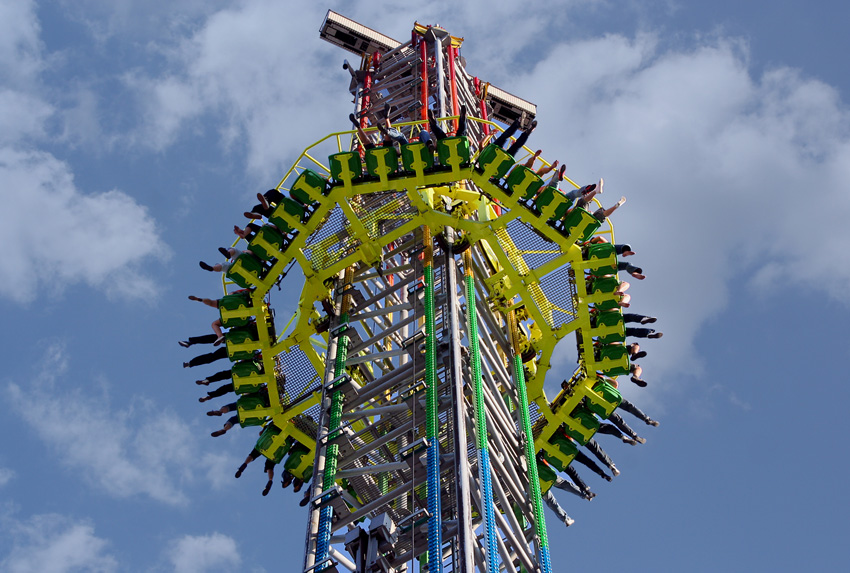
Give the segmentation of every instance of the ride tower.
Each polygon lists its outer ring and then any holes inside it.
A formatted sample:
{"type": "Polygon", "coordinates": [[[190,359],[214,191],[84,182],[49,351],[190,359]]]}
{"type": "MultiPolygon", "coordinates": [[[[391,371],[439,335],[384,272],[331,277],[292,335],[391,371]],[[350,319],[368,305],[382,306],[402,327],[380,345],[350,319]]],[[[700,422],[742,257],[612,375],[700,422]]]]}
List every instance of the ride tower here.
{"type": "Polygon", "coordinates": [[[248,251],[236,256],[224,276],[225,297],[218,303],[232,367],[239,425],[263,425],[255,451],[284,466],[287,475],[309,483],[303,572],[392,572],[553,571],[543,508],[549,471],[567,471],[580,446],[586,445],[621,403],[616,376],[634,374],[621,307],[624,297],[612,227],[605,211],[574,200],[539,174],[552,165],[522,145],[535,125],[536,106],[470,75],[459,51],[463,41],[439,27],[415,24],[409,40],[401,43],[329,10],[320,37],[359,56],[359,64],[344,63],[351,76],[355,130],[331,134],[305,150],[275,189],[281,194],[246,238],[248,251]],[[297,310],[278,334],[270,299],[272,288],[297,264],[305,279],[297,310]],[[555,345],[572,333],[578,349],[578,366],[567,377],[550,369],[555,345]],[[560,379],[553,397],[543,390],[547,375],[560,379]],[[245,334],[245,324],[265,325],[245,334]]]}

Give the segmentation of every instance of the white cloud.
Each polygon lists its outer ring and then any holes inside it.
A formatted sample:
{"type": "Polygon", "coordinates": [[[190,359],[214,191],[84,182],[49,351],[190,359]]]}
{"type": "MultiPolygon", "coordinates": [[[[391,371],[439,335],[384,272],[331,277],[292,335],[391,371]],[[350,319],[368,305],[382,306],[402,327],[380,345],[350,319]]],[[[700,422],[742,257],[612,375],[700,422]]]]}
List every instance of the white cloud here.
{"type": "Polygon", "coordinates": [[[75,522],[61,515],[50,514],[36,516],[26,521],[18,521],[5,516],[0,523],[0,527],[4,532],[7,540],[12,542],[11,551],[0,562],[0,569],[9,573],[60,573],[76,571],[87,571],[99,573],[107,573],[118,570],[118,563],[114,556],[108,553],[109,542],[95,535],[93,526],[85,522],[75,522]]]}
{"type": "Polygon", "coordinates": [[[147,210],[123,192],[116,190],[99,193],[86,193],[76,188],[70,166],[50,153],[32,148],[52,138],[47,125],[57,116],[65,128],[56,141],[89,137],[100,130],[91,120],[96,116],[94,96],[84,88],[65,88],[60,92],[75,105],[60,114],[44,95],[58,92],[45,88],[42,82],[43,72],[50,67],[50,58],[44,55],[39,37],[40,29],[33,2],[0,2],[0,80],[4,84],[0,92],[0,163],[0,240],[10,247],[0,275],[0,292],[17,303],[35,300],[45,288],[55,295],[68,285],[82,283],[117,297],[147,297],[155,291],[153,282],[140,267],[152,257],[167,257],[168,253],[147,210]]]}
{"type": "Polygon", "coordinates": [[[80,389],[64,389],[61,382],[68,373],[68,360],[62,346],[50,346],[41,364],[41,369],[25,389],[14,383],[7,385],[7,395],[12,405],[54,453],[60,462],[106,493],[116,497],[145,496],[168,505],[185,505],[189,500],[181,487],[196,481],[192,465],[185,462],[198,456],[220,467],[219,455],[204,452],[191,428],[171,411],[146,400],[136,398],[126,410],[111,408],[107,395],[93,396],[90,390],[84,394],[80,389]],[[43,397],[35,403],[30,399],[33,392],[43,397]]]}
{"type": "Polygon", "coordinates": [[[9,483],[15,476],[15,472],[8,468],[0,468],[0,487],[2,487],[9,483]]]}
{"type": "Polygon", "coordinates": [[[173,566],[175,573],[198,573],[216,571],[229,571],[240,565],[241,559],[234,539],[226,535],[217,532],[209,535],[195,536],[187,535],[174,542],[168,553],[168,558],[173,566]]]}
{"type": "Polygon", "coordinates": [[[35,13],[35,2],[30,0],[0,2],[0,78],[3,84],[19,87],[29,85],[37,76],[43,68],[44,64],[42,60],[42,46],[39,38],[40,28],[35,13]]]}
{"type": "Polygon", "coordinates": [[[635,245],[638,254],[632,260],[647,271],[646,282],[632,281],[633,311],[660,316],[658,326],[668,334],[661,343],[648,343],[647,380],[664,373],[680,373],[699,368],[699,353],[693,342],[700,327],[727,305],[731,281],[751,282],[756,296],[768,296],[771,288],[804,288],[826,292],[840,301],[850,270],[835,264],[850,245],[850,232],[841,222],[850,216],[850,196],[846,193],[850,151],[847,110],[833,88],[788,69],[776,69],[757,79],[748,71],[745,46],[722,40],[684,52],[660,52],[652,37],[625,38],[615,36],[560,46],[529,75],[518,78],[530,94],[539,94],[540,126],[530,144],[543,148],[546,158],[566,160],[568,175],[583,184],[605,176],[604,205],[610,205],[623,193],[630,200],[613,218],[619,240],[635,245]],[[570,62],[570,77],[553,88],[550,70],[560,62],[570,62]],[[829,229],[827,237],[812,243],[814,229],[829,229]]]}
{"type": "Polygon", "coordinates": [[[344,86],[333,78],[342,76],[341,59],[329,60],[326,51],[318,50],[317,29],[325,10],[317,5],[296,6],[265,0],[242,3],[237,8],[220,11],[211,16],[195,34],[172,51],[168,72],[154,78],[140,73],[126,75],[128,84],[139,97],[146,123],[140,139],[161,150],[186,133],[200,134],[204,126],[214,126],[217,136],[224,147],[241,153],[247,149],[248,170],[259,176],[275,178],[303,147],[307,138],[347,126],[344,86]],[[286,22],[287,34],[274,33],[267,25],[271,22],[286,22]],[[339,109],[339,113],[328,113],[332,109],[339,109]]]}
{"type": "Polygon", "coordinates": [[[4,207],[0,213],[0,239],[5,244],[15,246],[9,249],[1,273],[0,290],[10,299],[25,303],[36,298],[42,290],[61,291],[65,286],[80,283],[105,291],[109,295],[141,298],[152,295],[156,290],[154,283],[141,269],[141,265],[154,257],[165,258],[170,253],[160,238],[154,221],[145,208],[123,192],[115,190],[97,194],[82,193],[76,187],[69,166],[47,153],[0,148],[0,198],[4,207]]]}

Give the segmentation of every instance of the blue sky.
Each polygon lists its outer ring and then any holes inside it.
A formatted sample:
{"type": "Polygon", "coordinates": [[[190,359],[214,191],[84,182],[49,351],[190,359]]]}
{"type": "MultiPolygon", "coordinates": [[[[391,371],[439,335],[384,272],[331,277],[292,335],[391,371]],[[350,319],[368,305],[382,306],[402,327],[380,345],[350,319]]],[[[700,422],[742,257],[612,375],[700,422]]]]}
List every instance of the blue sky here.
{"type": "MultiPolygon", "coordinates": [[[[632,243],[649,278],[631,289],[634,310],[658,316],[664,339],[650,342],[643,364],[650,387],[627,394],[662,425],[638,430],[649,442],[635,448],[600,439],[623,473],[610,484],[587,476],[598,497],[591,502],[560,496],[576,526],[549,525],[555,564],[642,571],[782,571],[835,567],[850,560],[846,518],[848,457],[841,416],[850,396],[842,366],[847,355],[850,145],[846,27],[850,8],[841,2],[713,2],[572,0],[489,6],[484,2],[411,4],[244,1],[0,0],[0,236],[7,249],[0,272],[4,316],[2,394],[7,407],[0,428],[0,571],[291,571],[303,545],[305,512],[294,494],[275,488],[263,499],[261,467],[251,467],[238,482],[232,474],[254,443],[254,432],[236,431],[214,441],[193,372],[179,366],[195,353],[177,346],[176,340],[205,332],[215,316],[185,295],[215,296],[219,287],[196,263],[233,239],[230,230],[256,191],[275,185],[300,150],[327,133],[347,128],[350,105],[342,51],[317,39],[326,8],[331,8],[400,40],[407,37],[413,21],[440,24],[463,38],[469,71],[538,104],[539,127],[529,144],[567,163],[567,175],[582,183],[605,177],[605,196],[629,198],[614,220],[618,237],[632,243]]],[[[283,314],[299,283],[288,278],[273,304],[283,314]]],[[[573,357],[564,349],[560,364],[569,369],[573,357]]]]}

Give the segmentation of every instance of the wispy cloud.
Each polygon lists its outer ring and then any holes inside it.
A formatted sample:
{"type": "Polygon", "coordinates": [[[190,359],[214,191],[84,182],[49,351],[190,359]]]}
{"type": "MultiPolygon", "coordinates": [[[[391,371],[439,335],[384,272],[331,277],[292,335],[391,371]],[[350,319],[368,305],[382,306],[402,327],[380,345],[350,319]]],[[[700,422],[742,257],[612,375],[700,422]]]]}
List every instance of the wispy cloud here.
{"type": "Polygon", "coordinates": [[[12,469],[6,468],[0,468],[0,487],[2,487],[9,483],[15,476],[16,474],[12,469]]]}
{"type": "Polygon", "coordinates": [[[198,536],[186,535],[175,541],[167,551],[168,560],[173,566],[174,573],[200,573],[208,571],[229,571],[239,566],[242,561],[235,541],[232,537],[216,532],[211,534],[198,536]]]}
{"type": "MultiPolygon", "coordinates": [[[[17,302],[30,302],[48,290],[55,295],[69,285],[82,283],[117,297],[148,297],[155,286],[141,265],[155,258],[167,258],[170,252],[161,239],[156,225],[146,208],[118,189],[92,194],[76,187],[71,166],[43,148],[53,142],[48,125],[57,114],[57,107],[45,97],[52,92],[42,84],[42,74],[50,65],[50,58],[44,54],[34,3],[25,1],[0,4],[0,74],[4,84],[0,91],[0,199],[0,241],[10,246],[0,274],[0,291],[7,298],[17,302]]],[[[71,116],[97,115],[90,101],[70,109],[71,116]]],[[[63,132],[55,139],[60,140],[69,137],[63,132]]],[[[86,122],[78,117],[74,122],[86,122]]]]}
{"type": "Polygon", "coordinates": [[[62,515],[49,514],[36,516],[24,521],[19,521],[10,516],[0,516],[0,527],[6,540],[11,546],[9,552],[0,562],[0,570],[12,573],[62,573],[76,571],[88,571],[96,573],[110,573],[119,569],[117,560],[109,551],[110,542],[95,535],[94,527],[86,521],[75,521],[62,515]]]}
{"type": "Polygon", "coordinates": [[[201,456],[209,463],[220,468],[222,455],[202,451],[191,428],[172,411],[138,397],[126,409],[114,409],[106,396],[96,396],[78,389],[67,389],[60,383],[68,374],[68,358],[61,344],[49,347],[39,370],[25,389],[14,383],[7,385],[7,395],[11,403],[63,464],[103,491],[115,497],[145,496],[168,505],[186,505],[189,500],[182,486],[196,481],[197,477],[186,460],[201,456]],[[42,398],[35,402],[28,398],[35,392],[42,398]]]}

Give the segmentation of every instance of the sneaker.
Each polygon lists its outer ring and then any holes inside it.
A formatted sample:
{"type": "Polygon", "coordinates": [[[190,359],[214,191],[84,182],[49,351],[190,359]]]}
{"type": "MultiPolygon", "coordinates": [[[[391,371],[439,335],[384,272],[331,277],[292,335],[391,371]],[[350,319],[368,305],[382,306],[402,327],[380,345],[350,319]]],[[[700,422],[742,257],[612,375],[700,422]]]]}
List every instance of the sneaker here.
{"type": "Polygon", "coordinates": [[[635,359],[634,360],[642,358],[647,356],[647,352],[645,351],[639,351],[631,356],[631,359],[635,359]]]}
{"type": "Polygon", "coordinates": [[[227,431],[223,429],[212,432],[210,435],[213,437],[218,437],[225,434],[226,432],[227,431]]]}
{"type": "Polygon", "coordinates": [[[219,247],[218,250],[226,259],[230,259],[230,254],[229,250],[223,247],[219,247]]]}
{"type": "Polygon", "coordinates": [[[301,479],[295,478],[293,481],[293,491],[297,493],[298,492],[299,492],[304,484],[304,483],[301,479]]]}
{"type": "Polygon", "coordinates": [[[575,522],[575,520],[569,517],[567,517],[564,521],[565,526],[568,527],[574,524],[575,522]]]}
{"type": "Polygon", "coordinates": [[[225,340],[225,336],[223,335],[221,336],[219,336],[214,343],[214,346],[218,346],[225,340]]]}
{"type": "Polygon", "coordinates": [[[610,469],[612,474],[616,477],[616,476],[620,475],[620,471],[614,466],[612,465],[610,469]]]}
{"type": "Polygon", "coordinates": [[[203,403],[211,399],[210,395],[205,397],[200,397],[198,401],[201,403],[203,403]]]}
{"type": "Polygon", "coordinates": [[[603,192],[603,184],[604,182],[602,178],[601,177],[597,185],[597,192],[598,194],[602,194],[603,192]]]}
{"type": "Polygon", "coordinates": [[[635,446],[638,442],[637,441],[626,436],[623,436],[622,439],[623,442],[629,445],[635,446]]]}
{"type": "Polygon", "coordinates": [[[212,272],[214,270],[212,266],[208,264],[203,261],[199,261],[199,266],[204,270],[212,272]]]}
{"type": "Polygon", "coordinates": [[[636,441],[641,444],[645,444],[646,443],[646,439],[641,437],[637,437],[639,438],[636,438],[636,441]]]}
{"type": "Polygon", "coordinates": [[[647,324],[654,323],[658,320],[657,319],[656,317],[649,317],[645,316],[640,320],[640,324],[647,324]]]}
{"type": "Polygon", "coordinates": [[[203,380],[196,380],[196,385],[209,385],[210,382],[206,379],[201,379],[203,380]]]}
{"type": "Polygon", "coordinates": [[[592,499],[596,497],[596,493],[590,491],[586,491],[583,496],[585,500],[591,501],[592,499]]]}
{"type": "Polygon", "coordinates": [[[208,416],[216,416],[214,417],[222,416],[222,413],[218,410],[212,410],[214,411],[209,411],[205,414],[208,416]]]}
{"type": "Polygon", "coordinates": [[[663,332],[653,332],[647,336],[647,338],[656,339],[660,338],[663,336],[663,332]]]}
{"type": "Polygon", "coordinates": [[[191,344],[187,341],[178,341],[178,343],[181,347],[188,348],[191,344]]]}
{"type": "Polygon", "coordinates": [[[273,482],[272,480],[269,480],[266,485],[262,492],[262,496],[267,496],[272,486],[273,482]]]}
{"type": "Polygon", "coordinates": [[[610,482],[612,481],[612,477],[607,475],[605,475],[604,478],[606,481],[610,482]]]}
{"type": "Polygon", "coordinates": [[[646,422],[647,424],[652,426],[657,427],[659,426],[660,422],[651,419],[646,422]]]}
{"type": "Polygon", "coordinates": [[[295,477],[288,473],[285,473],[282,478],[281,482],[282,488],[287,488],[292,482],[294,478],[295,477]]]}
{"type": "Polygon", "coordinates": [[[247,464],[242,463],[244,464],[240,465],[235,474],[235,478],[240,478],[242,474],[247,467],[247,464]]]}
{"type": "Polygon", "coordinates": [[[185,368],[191,367],[190,366],[189,362],[184,362],[183,365],[184,369],[185,368]]]}
{"type": "Polygon", "coordinates": [[[631,381],[640,387],[645,387],[647,386],[647,382],[635,376],[631,376],[631,381]]]}
{"type": "Polygon", "coordinates": [[[305,491],[305,495],[299,503],[301,507],[305,506],[308,504],[310,499],[309,490],[305,491]]]}

